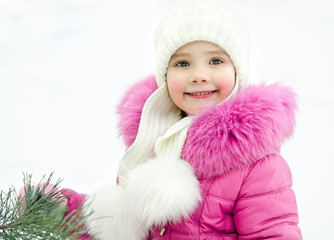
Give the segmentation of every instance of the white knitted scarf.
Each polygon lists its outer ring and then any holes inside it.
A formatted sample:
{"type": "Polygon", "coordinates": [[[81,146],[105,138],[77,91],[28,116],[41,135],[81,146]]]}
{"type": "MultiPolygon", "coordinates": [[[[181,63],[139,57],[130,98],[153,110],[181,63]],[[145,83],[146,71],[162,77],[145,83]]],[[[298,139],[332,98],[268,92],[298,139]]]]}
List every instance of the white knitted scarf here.
{"type": "Polygon", "coordinates": [[[100,239],[115,239],[134,240],[145,239],[152,226],[159,226],[180,221],[192,214],[201,198],[200,187],[197,179],[190,164],[180,158],[183,147],[191,121],[191,117],[180,118],[180,111],[171,101],[165,85],[163,85],[151,95],[144,107],[136,140],[126,152],[120,163],[119,174],[120,185],[108,186],[96,192],[93,196],[89,198],[85,206],[85,213],[93,212],[88,216],[87,226],[90,232],[100,239]]]}

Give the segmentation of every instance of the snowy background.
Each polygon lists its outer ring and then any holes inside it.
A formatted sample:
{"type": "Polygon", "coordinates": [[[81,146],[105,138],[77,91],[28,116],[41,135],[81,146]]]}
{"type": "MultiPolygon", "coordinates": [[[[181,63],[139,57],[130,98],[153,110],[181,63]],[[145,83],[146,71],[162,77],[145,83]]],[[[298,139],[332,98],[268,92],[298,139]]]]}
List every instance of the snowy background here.
{"type": "MultiPolygon", "coordinates": [[[[122,95],[132,82],[154,72],[153,35],[155,27],[168,0],[131,0],[121,1],[99,0],[0,0],[0,189],[6,191],[12,186],[16,188],[22,186],[23,172],[32,173],[36,182],[44,175],[55,171],[54,179],[63,178],[62,186],[75,189],[80,192],[89,193],[99,186],[115,181],[118,163],[124,150],[117,128],[116,106],[122,95]]],[[[330,0],[234,0],[248,23],[252,38],[252,54],[251,83],[280,81],[293,88],[298,94],[299,111],[297,117],[297,126],[294,136],[283,145],[282,153],[292,170],[300,215],[300,225],[305,239],[334,239],[334,186],[334,140],[334,78],[331,72],[334,64],[334,8],[330,0]]]]}

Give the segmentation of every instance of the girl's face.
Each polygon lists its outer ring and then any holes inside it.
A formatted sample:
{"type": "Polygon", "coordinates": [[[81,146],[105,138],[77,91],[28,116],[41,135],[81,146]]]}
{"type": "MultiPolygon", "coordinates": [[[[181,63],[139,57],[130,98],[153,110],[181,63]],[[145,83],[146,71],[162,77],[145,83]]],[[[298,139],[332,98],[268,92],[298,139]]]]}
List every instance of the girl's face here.
{"type": "Polygon", "coordinates": [[[203,41],[194,41],[186,44],[178,49],[171,58],[167,70],[167,84],[169,93],[172,100],[179,108],[188,114],[196,114],[201,110],[205,108],[219,103],[229,96],[235,85],[235,77],[236,75],[234,66],[228,54],[220,47],[214,43],[203,41]]]}

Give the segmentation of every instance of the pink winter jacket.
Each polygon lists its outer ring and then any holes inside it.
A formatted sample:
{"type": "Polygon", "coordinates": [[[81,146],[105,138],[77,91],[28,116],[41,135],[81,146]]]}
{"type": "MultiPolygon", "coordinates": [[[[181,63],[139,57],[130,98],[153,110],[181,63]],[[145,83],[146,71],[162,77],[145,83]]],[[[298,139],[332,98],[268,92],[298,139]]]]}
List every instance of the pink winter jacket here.
{"type": "MultiPolygon", "coordinates": [[[[249,86],[232,98],[219,105],[209,109],[195,117],[189,130],[182,154],[182,158],[192,166],[201,186],[202,200],[190,217],[178,223],[154,228],[148,238],[154,240],[160,239],[185,240],[195,239],[202,240],[219,240],[277,239],[297,240],[302,238],[301,232],[298,226],[298,215],[295,195],[292,189],[292,179],[290,170],[286,162],[279,153],[281,143],[294,132],[296,103],[294,95],[288,88],[275,84],[270,85],[249,86]]],[[[120,120],[120,130],[128,147],[135,141],[142,109],[146,100],[157,88],[155,78],[151,76],[135,84],[125,95],[119,106],[120,120]]],[[[83,200],[83,195],[73,192],[68,209],[74,209],[71,204],[83,200]]]]}

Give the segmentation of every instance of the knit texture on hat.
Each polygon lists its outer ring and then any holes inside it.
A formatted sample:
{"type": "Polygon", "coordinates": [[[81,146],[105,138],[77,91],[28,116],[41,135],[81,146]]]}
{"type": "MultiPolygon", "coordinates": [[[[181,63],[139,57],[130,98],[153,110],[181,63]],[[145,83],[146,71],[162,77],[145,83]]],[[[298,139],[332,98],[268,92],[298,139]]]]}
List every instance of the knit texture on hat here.
{"type": "Polygon", "coordinates": [[[241,88],[246,85],[248,79],[249,51],[249,35],[244,21],[235,10],[231,8],[227,1],[223,0],[181,0],[173,6],[161,20],[157,28],[155,35],[156,74],[158,86],[161,86],[165,80],[166,71],[171,57],[177,49],[189,42],[201,40],[211,42],[217,44],[227,52],[234,64],[240,83],[241,88]]]}

